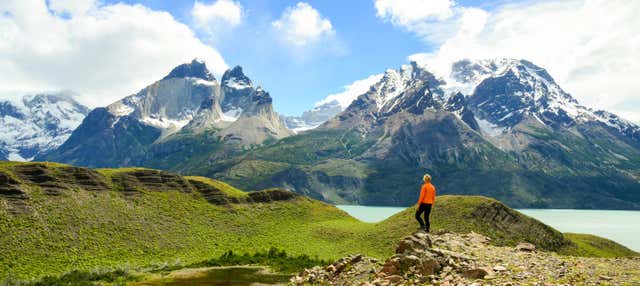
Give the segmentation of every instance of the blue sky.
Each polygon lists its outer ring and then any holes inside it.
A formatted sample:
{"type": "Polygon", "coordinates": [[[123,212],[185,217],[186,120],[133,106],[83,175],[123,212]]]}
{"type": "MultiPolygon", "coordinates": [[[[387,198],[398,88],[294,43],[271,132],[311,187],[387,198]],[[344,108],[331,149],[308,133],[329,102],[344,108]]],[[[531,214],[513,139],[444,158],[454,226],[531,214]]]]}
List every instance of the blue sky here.
{"type": "MultiPolygon", "coordinates": [[[[229,65],[241,65],[252,79],[267,89],[274,98],[274,103],[277,111],[286,114],[298,114],[329,94],[339,92],[343,86],[376,73],[381,73],[387,68],[395,68],[406,62],[406,57],[415,53],[429,51],[433,48],[409,33],[379,19],[372,1],[306,1],[330,21],[335,31],[335,37],[341,46],[339,51],[316,51],[309,55],[298,56],[255,34],[260,32],[273,21],[279,18],[283,10],[287,7],[295,5],[298,1],[276,1],[256,0],[254,1],[237,1],[247,10],[244,21],[231,32],[219,33],[219,38],[212,40],[202,33],[197,34],[203,41],[215,47],[222,55],[229,65]]],[[[192,23],[191,8],[194,4],[190,1],[170,1],[148,0],[146,1],[126,1],[130,3],[140,3],[154,9],[168,11],[181,22],[192,23]]]]}
{"type": "MultiPolygon", "coordinates": [[[[407,56],[417,53],[433,51],[437,46],[421,39],[413,34],[377,17],[374,2],[369,0],[345,1],[305,1],[331,22],[335,33],[335,40],[339,46],[336,50],[326,50],[314,51],[304,55],[294,55],[289,49],[283,49],[272,41],[258,35],[275,20],[279,18],[287,7],[295,6],[299,1],[237,0],[246,12],[240,25],[229,30],[216,33],[213,38],[194,27],[200,40],[218,49],[229,65],[241,65],[252,79],[269,91],[274,98],[274,104],[278,112],[289,115],[297,114],[312,107],[314,103],[333,93],[341,91],[343,86],[373,74],[381,73],[388,68],[396,68],[407,62],[407,56]]],[[[130,4],[141,4],[152,9],[170,12],[177,20],[193,26],[193,18],[191,11],[194,1],[126,0],[130,4]]],[[[457,1],[459,5],[483,7],[488,10],[496,6],[497,1],[457,1]]],[[[215,1],[200,1],[208,5],[215,1]]]]}
{"type": "Polygon", "coordinates": [[[78,100],[92,107],[103,106],[136,92],[162,77],[173,67],[197,57],[203,58],[214,73],[220,75],[227,66],[241,65],[252,79],[271,93],[277,112],[289,115],[299,114],[327,96],[341,92],[347,85],[406,63],[409,58],[422,61],[437,74],[445,75],[452,61],[467,58],[525,58],[547,69],[560,85],[586,106],[612,111],[640,123],[640,82],[636,79],[640,71],[640,17],[640,1],[610,0],[529,0],[522,1],[420,0],[304,0],[300,1],[262,0],[124,0],[0,0],[0,68],[3,72],[0,82],[0,97],[11,97],[26,93],[66,90],[76,92],[78,100]]]}

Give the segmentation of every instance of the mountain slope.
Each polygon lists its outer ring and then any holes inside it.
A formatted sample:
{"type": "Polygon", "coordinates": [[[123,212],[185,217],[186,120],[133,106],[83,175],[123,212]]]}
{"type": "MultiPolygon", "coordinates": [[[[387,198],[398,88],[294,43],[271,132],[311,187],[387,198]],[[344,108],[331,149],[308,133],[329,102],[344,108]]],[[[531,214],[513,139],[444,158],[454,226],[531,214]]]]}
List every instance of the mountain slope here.
{"type": "Polygon", "coordinates": [[[640,142],[638,138],[639,127],[612,114],[584,107],[558,86],[544,69],[524,60],[499,59],[480,61],[461,61],[453,64],[451,74],[444,77],[435,75],[416,62],[396,70],[387,70],[381,79],[349,105],[345,111],[317,128],[236,157],[185,170],[221,179],[243,188],[282,187],[329,201],[379,205],[407,205],[414,202],[422,174],[431,172],[441,194],[478,194],[494,197],[514,207],[595,208],[613,208],[640,209],[640,142]],[[246,176],[257,170],[261,171],[255,176],[246,176]]]}
{"type": "Polygon", "coordinates": [[[61,145],[89,112],[88,108],[78,103],[69,95],[61,94],[41,94],[25,96],[18,100],[8,101],[0,101],[0,139],[0,160],[6,160],[21,161],[30,160],[37,156],[53,149],[61,145]]]}
{"type": "MultiPolygon", "coordinates": [[[[73,270],[91,270],[96,268],[131,267],[178,262],[188,264],[220,255],[229,250],[239,253],[252,253],[277,247],[295,255],[304,254],[325,259],[334,259],[348,254],[359,253],[377,257],[390,256],[397,240],[415,230],[415,222],[408,210],[378,224],[360,222],[333,206],[278,189],[246,193],[221,182],[201,177],[184,177],[156,170],[133,168],[94,170],[53,163],[16,163],[2,162],[0,166],[0,249],[0,279],[9,275],[20,278],[33,278],[49,274],[58,274],[73,270]]],[[[464,233],[474,231],[490,236],[497,245],[512,245],[522,240],[531,242],[546,250],[578,252],[583,249],[555,230],[487,198],[442,196],[433,214],[434,229],[448,229],[464,233]]],[[[611,246],[611,250],[624,249],[618,244],[611,246]]]]}
{"type": "Polygon", "coordinates": [[[173,69],[168,75],[137,93],[122,99],[106,107],[94,109],[65,143],[57,149],[36,159],[41,160],[72,163],[77,165],[99,167],[142,165],[153,165],[168,147],[175,156],[192,154],[194,150],[188,145],[179,143],[185,134],[205,140],[206,152],[215,152],[219,146],[229,149],[241,149],[245,146],[258,145],[269,139],[278,139],[292,134],[284,126],[272,108],[270,95],[259,87],[254,87],[250,79],[244,75],[241,67],[235,67],[224,73],[220,84],[207,69],[205,63],[195,60],[190,63],[181,65],[173,69]],[[204,136],[213,132],[216,136],[204,136]],[[244,128],[251,125],[252,129],[244,128]]]}

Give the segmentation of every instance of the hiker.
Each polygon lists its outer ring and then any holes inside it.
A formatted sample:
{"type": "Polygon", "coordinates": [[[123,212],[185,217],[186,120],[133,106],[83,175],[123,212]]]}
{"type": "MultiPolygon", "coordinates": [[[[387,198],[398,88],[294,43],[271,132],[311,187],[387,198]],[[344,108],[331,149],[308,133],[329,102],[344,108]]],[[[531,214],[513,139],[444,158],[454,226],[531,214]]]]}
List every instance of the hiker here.
{"type": "Polygon", "coordinates": [[[418,208],[415,214],[416,218],[420,224],[420,230],[424,230],[428,233],[430,230],[430,220],[429,218],[432,206],[435,201],[435,195],[436,191],[434,186],[431,183],[431,176],[428,174],[424,174],[423,179],[424,183],[421,188],[420,195],[418,202],[418,208]],[[424,212],[424,222],[421,217],[421,216],[424,212]]]}

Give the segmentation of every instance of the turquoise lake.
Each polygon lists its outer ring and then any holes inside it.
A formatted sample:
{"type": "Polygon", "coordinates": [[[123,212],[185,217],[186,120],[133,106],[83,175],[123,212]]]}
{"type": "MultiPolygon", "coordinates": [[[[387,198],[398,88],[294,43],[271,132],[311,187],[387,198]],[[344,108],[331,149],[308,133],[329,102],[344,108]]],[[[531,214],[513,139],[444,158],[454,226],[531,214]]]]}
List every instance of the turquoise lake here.
{"type": "MultiPolygon", "coordinates": [[[[593,234],[613,240],[626,246],[636,251],[640,251],[640,211],[596,210],[547,209],[517,209],[521,212],[555,228],[563,232],[569,232],[593,234]]],[[[355,205],[338,205],[337,207],[345,211],[354,217],[365,222],[379,222],[406,208],[400,207],[354,206],[355,205]]]]}

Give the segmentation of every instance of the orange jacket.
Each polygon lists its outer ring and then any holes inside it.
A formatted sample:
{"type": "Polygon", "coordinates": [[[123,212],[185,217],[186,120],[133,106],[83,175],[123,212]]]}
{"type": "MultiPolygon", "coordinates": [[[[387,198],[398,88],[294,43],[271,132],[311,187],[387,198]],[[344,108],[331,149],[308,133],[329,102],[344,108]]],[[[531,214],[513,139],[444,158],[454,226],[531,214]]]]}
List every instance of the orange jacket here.
{"type": "Polygon", "coordinates": [[[431,183],[424,183],[421,188],[420,197],[418,201],[418,204],[434,204],[435,200],[436,189],[435,188],[431,183]]]}

